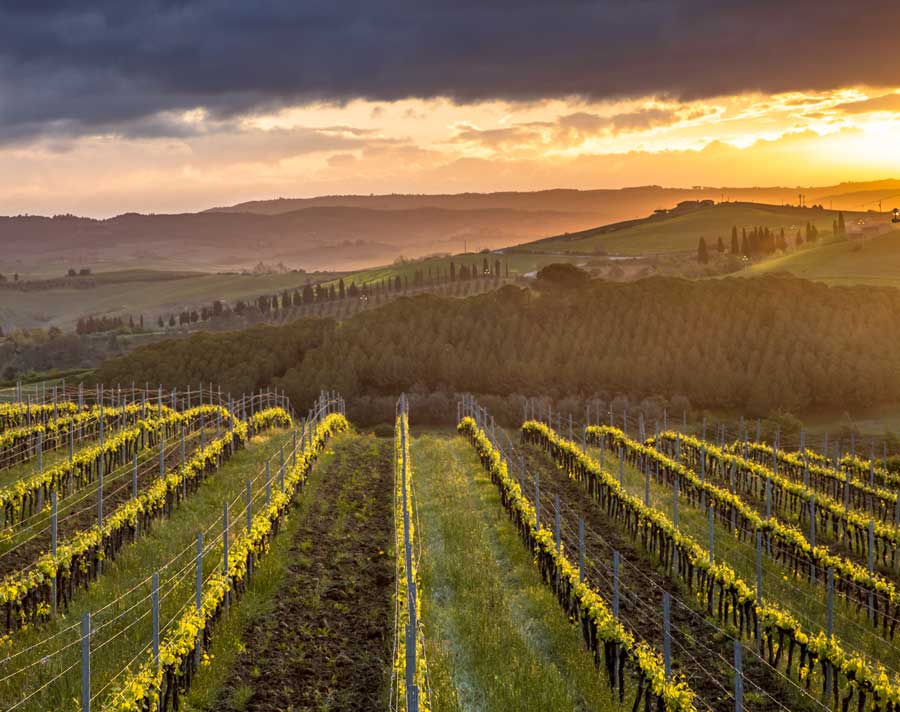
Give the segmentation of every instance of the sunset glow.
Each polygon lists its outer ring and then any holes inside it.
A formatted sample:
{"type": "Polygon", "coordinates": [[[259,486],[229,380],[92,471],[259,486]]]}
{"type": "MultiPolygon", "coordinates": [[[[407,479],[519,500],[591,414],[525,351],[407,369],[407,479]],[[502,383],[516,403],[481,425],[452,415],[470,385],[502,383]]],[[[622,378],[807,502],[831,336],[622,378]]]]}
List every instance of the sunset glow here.
{"type": "Polygon", "coordinates": [[[641,184],[730,186],[824,184],[892,177],[900,143],[900,93],[895,28],[900,25],[900,6],[879,0],[851,4],[800,0],[789,14],[768,2],[581,2],[505,4],[409,3],[351,5],[267,1],[262,3],[145,2],[131,8],[100,0],[83,3],[12,4],[0,9],[0,204],[4,213],[76,213],[103,217],[126,211],[189,211],[265,197],[358,193],[486,191],[618,187],[641,184]]]}
{"type": "Polygon", "coordinates": [[[129,210],[182,211],[274,195],[303,196],[327,193],[371,192],[374,180],[379,192],[443,192],[513,190],[559,187],[593,188],[645,184],[777,185],[824,184],[889,176],[900,160],[900,96],[885,89],[852,88],[819,93],[747,94],[684,102],[649,97],[617,102],[587,102],[579,99],[524,102],[497,101],[462,104],[446,99],[302,104],[270,112],[251,112],[229,121],[217,120],[202,107],[158,117],[169,127],[168,135],[132,137],[116,130],[70,137],[39,137],[4,145],[0,161],[17,167],[0,177],[0,199],[13,212],[48,212],[58,209],[101,216],[129,210]],[[735,160],[741,161],[741,176],[731,171],[735,160]],[[173,188],[171,176],[179,176],[178,189],[173,188]]]}

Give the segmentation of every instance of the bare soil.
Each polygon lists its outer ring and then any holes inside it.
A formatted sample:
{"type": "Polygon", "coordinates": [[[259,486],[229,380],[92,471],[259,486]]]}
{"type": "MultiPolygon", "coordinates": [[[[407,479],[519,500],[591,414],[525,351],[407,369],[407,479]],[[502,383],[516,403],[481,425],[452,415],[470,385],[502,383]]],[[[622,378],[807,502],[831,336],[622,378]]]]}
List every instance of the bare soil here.
{"type": "Polygon", "coordinates": [[[392,440],[369,437],[354,437],[335,443],[335,456],[324,471],[315,496],[291,543],[291,560],[270,613],[256,618],[241,635],[247,646],[230,671],[228,684],[220,691],[214,710],[229,711],[373,710],[386,708],[392,658],[394,573],[392,440]]]}

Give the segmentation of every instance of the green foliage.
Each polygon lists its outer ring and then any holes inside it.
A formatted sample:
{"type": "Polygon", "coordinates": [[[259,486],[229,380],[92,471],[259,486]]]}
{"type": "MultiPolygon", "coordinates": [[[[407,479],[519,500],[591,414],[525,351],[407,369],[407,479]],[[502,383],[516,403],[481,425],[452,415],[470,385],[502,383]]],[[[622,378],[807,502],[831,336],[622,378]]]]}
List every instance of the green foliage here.
{"type": "Polygon", "coordinates": [[[753,415],[823,406],[848,408],[900,401],[900,377],[889,354],[900,351],[900,292],[890,289],[827,286],[790,277],[769,277],[751,280],[735,278],[695,282],[657,277],[630,283],[593,282],[577,292],[539,296],[511,286],[475,298],[450,300],[427,295],[403,300],[358,315],[338,325],[330,320],[302,320],[283,327],[259,327],[239,333],[203,334],[144,347],[102,366],[96,377],[106,383],[159,382],[166,386],[215,381],[230,393],[251,392],[268,383],[284,389],[296,404],[313,400],[322,388],[340,390],[349,400],[407,392],[468,392],[493,395],[530,394],[589,396],[602,391],[642,396],[682,394],[698,407],[739,409],[753,415]]]}
{"type": "Polygon", "coordinates": [[[553,263],[539,270],[536,276],[536,287],[540,290],[572,289],[582,287],[588,284],[590,280],[588,273],[571,263],[553,263]]]}

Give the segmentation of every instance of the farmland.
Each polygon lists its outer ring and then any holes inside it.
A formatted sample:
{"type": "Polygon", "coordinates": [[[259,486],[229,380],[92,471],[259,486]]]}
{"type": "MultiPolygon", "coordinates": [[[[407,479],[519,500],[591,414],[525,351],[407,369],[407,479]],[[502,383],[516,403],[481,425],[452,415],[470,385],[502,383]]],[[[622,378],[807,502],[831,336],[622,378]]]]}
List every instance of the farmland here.
{"type": "Polygon", "coordinates": [[[0,157],[0,404],[0,712],[900,712],[900,177],[895,176],[900,145],[900,2],[816,3],[777,13],[761,2],[422,3],[158,2],[139,5],[83,0],[0,4],[0,157]]]}
{"type": "MultiPolygon", "coordinates": [[[[401,283],[404,293],[437,292],[463,268],[479,275],[500,265],[500,277],[526,284],[542,268],[557,262],[570,262],[605,280],[628,281],[656,275],[699,278],[735,273],[748,277],[785,273],[830,284],[897,286],[898,253],[894,231],[874,237],[837,238],[831,233],[838,211],[756,203],[726,203],[673,209],[669,212],[485,251],[450,252],[411,259],[399,257],[389,264],[343,272],[272,271],[268,273],[202,272],[162,265],[158,270],[134,260],[120,269],[64,278],[65,265],[54,274],[25,276],[20,283],[3,282],[0,303],[0,326],[6,334],[29,329],[74,331],[84,319],[122,319],[122,324],[102,327],[95,348],[110,350],[103,337],[114,334],[120,337],[115,347],[127,350],[162,337],[206,329],[242,328],[261,321],[281,322],[306,316],[348,317],[353,310],[331,304],[341,283],[371,290],[381,285],[401,283]],[[745,261],[731,252],[731,232],[758,227],[786,234],[786,248],[745,261]],[[292,310],[282,305],[273,313],[258,305],[258,300],[286,294],[293,297],[292,310]],[[697,265],[696,250],[702,236],[715,256],[709,266],[697,265]],[[796,234],[813,225],[822,237],[811,243],[796,244],[796,234]],[[229,318],[208,321],[214,301],[227,308],[229,318]],[[316,299],[306,298],[301,309],[297,309],[298,296],[309,285],[317,285],[316,299]],[[241,314],[229,314],[241,300],[241,314]],[[716,252],[719,238],[723,241],[724,254],[716,252]]],[[[884,215],[861,212],[844,212],[847,223],[887,229],[884,215]]],[[[91,367],[102,359],[102,355],[75,354],[68,359],[56,359],[53,365],[91,367]]],[[[4,353],[0,364],[24,371],[22,359],[4,353]]],[[[88,340],[95,331],[85,330],[88,340]]]]}
{"type": "Polygon", "coordinates": [[[900,232],[894,231],[886,234],[866,239],[830,242],[818,248],[794,252],[753,265],[744,275],[749,276],[777,272],[788,272],[804,278],[832,284],[864,284],[876,286],[900,287],[900,232]]]}
{"type": "Polygon", "coordinates": [[[29,291],[4,289],[0,318],[0,324],[29,328],[55,326],[66,331],[73,330],[79,318],[89,315],[131,315],[136,318],[142,313],[154,327],[157,315],[176,312],[186,305],[208,304],[217,299],[230,302],[303,287],[312,277],[301,273],[247,274],[212,274],[146,270],[127,270],[119,272],[98,273],[91,278],[97,285],[90,288],[79,288],[75,282],[69,287],[29,291]]]}
{"type": "MultiPolygon", "coordinates": [[[[719,203],[714,206],[693,208],[605,226],[580,232],[550,237],[520,246],[516,249],[539,252],[578,253],[582,254],[603,253],[630,255],[692,251],[696,249],[699,237],[704,236],[713,243],[720,237],[728,242],[733,225],[739,229],[760,225],[776,229],[784,228],[790,235],[810,222],[822,232],[830,232],[838,211],[756,203],[719,203]]],[[[847,220],[867,217],[865,213],[845,213],[847,220]]]]}
{"type": "Polygon", "coordinates": [[[397,400],[393,436],[354,427],[339,394],[324,393],[302,414],[279,391],[236,397],[213,386],[180,390],[69,387],[32,401],[0,405],[1,465],[0,601],[4,615],[0,704],[9,709],[171,710],[336,709],[459,710],[635,709],[714,710],[840,709],[883,710],[900,698],[900,652],[894,640],[900,604],[896,578],[900,555],[893,490],[900,476],[851,452],[847,442],[808,437],[797,446],[753,437],[750,421],[715,425],[650,423],[625,411],[602,414],[585,402],[582,420],[535,399],[521,399],[518,426],[504,428],[470,395],[456,402],[457,430],[420,428],[406,396],[397,400]]]}

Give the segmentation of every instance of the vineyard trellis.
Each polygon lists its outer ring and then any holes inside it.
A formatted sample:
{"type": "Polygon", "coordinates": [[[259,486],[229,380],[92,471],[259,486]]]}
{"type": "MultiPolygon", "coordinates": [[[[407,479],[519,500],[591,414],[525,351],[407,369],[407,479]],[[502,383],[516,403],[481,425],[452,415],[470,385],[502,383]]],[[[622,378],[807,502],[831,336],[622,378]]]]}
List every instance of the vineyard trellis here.
{"type": "MultiPolygon", "coordinates": [[[[586,430],[588,442],[603,448],[621,449],[622,459],[644,472],[648,471],[649,463],[653,463],[652,473],[656,480],[671,488],[678,487],[679,495],[689,503],[710,509],[715,519],[721,522],[742,542],[752,541],[758,533],[761,537],[761,551],[787,570],[796,578],[808,578],[811,568],[821,574],[813,578],[820,587],[826,584],[827,578],[824,574],[831,568],[834,592],[845,597],[852,605],[872,608],[867,620],[888,639],[893,639],[900,603],[900,595],[891,581],[843,557],[831,554],[827,548],[812,546],[799,530],[772,517],[764,518],[730,489],[725,489],[706,479],[705,472],[699,476],[694,469],[670,458],[653,446],[653,438],[646,446],[634,441],[617,428],[606,426],[589,426],[586,430]]],[[[677,433],[676,440],[683,440],[685,436],[677,433]]],[[[739,483],[735,481],[735,490],[739,489],[739,483]]]]}
{"type": "Polygon", "coordinates": [[[396,576],[396,602],[394,640],[394,661],[391,679],[390,709],[402,712],[426,712],[430,710],[427,668],[419,595],[418,564],[418,550],[416,546],[413,471],[409,454],[409,404],[404,394],[397,402],[395,425],[394,461],[396,576]]]}
{"type": "Polygon", "coordinates": [[[500,490],[502,501],[526,546],[536,555],[542,577],[553,589],[560,604],[569,615],[577,618],[585,643],[594,655],[598,667],[603,661],[611,690],[617,690],[620,703],[624,703],[626,666],[633,672],[637,680],[633,708],[638,710],[643,700],[645,709],[694,710],[694,694],[685,682],[667,678],[663,656],[644,641],[638,640],[621,625],[604,599],[581,578],[578,567],[572,564],[556,544],[550,531],[540,527],[537,512],[524,496],[518,483],[509,473],[508,466],[486,431],[478,408],[472,399],[466,398],[460,408],[462,418],[458,428],[460,433],[468,438],[481,459],[482,465],[500,490]]]}
{"type": "MultiPolygon", "coordinates": [[[[96,576],[99,568],[96,564],[135,539],[135,531],[145,532],[154,517],[167,516],[182,499],[196,490],[200,482],[218,469],[251,435],[275,425],[288,427],[292,422],[290,402],[278,394],[261,392],[244,402],[227,400],[246,419],[235,419],[214,439],[203,444],[193,456],[131,498],[105,520],[101,542],[97,542],[97,527],[68,541],[58,541],[57,557],[44,557],[41,563],[68,569],[83,583],[96,576]]],[[[241,595],[251,574],[253,559],[264,555],[268,548],[267,542],[277,529],[277,520],[286,510],[287,499],[305,478],[312,463],[332,433],[345,428],[343,400],[335,394],[323,394],[309,412],[301,430],[292,430],[293,445],[283,446],[270,458],[277,480],[270,482],[269,461],[265,463],[265,488],[261,473],[253,481],[259,483],[254,498],[266,496],[266,505],[251,521],[250,479],[247,483],[247,531],[237,533],[235,540],[217,549],[224,560],[222,571],[227,575],[225,590],[226,599],[241,595]]],[[[140,615],[130,624],[125,618],[141,601],[132,603],[119,613],[114,613],[140,586],[148,584],[148,580],[131,587],[117,599],[103,603],[97,613],[103,613],[100,628],[108,631],[99,643],[94,623],[88,618],[78,644],[82,647],[82,709],[89,709],[91,701],[108,704],[115,680],[141,672],[133,667],[143,653],[138,653],[130,663],[93,694],[90,689],[90,650],[104,646],[126,631],[140,619],[140,615]],[[118,620],[122,621],[113,628],[109,627],[118,620]]],[[[39,640],[9,654],[0,666],[0,678],[7,686],[11,678],[32,668],[27,664],[11,671],[6,664],[11,658],[28,653],[26,660],[44,649],[52,650],[52,641],[62,635],[65,641],[78,626],[64,625],[44,640],[39,640]]],[[[64,667],[53,677],[33,689],[17,693],[16,708],[65,674],[78,670],[76,664],[64,667]]],[[[182,679],[175,686],[172,681],[180,675],[174,668],[161,679],[168,705],[176,707],[182,679]]],[[[152,595],[143,599],[147,603],[152,597],[155,628],[159,620],[156,610],[160,600],[170,594],[163,591],[154,573],[152,595]]],[[[165,624],[166,639],[162,640],[163,659],[171,649],[165,645],[172,632],[181,629],[182,620],[173,619],[165,624]]],[[[72,647],[77,641],[72,641],[34,660],[42,664],[72,647]]],[[[36,612],[35,622],[48,615],[48,605],[39,603],[30,607],[36,612]]],[[[217,550],[213,539],[206,545],[198,545],[198,563],[204,554],[217,550]]],[[[184,567],[179,571],[173,571],[168,580],[172,585],[184,577],[184,567]]],[[[212,579],[201,580],[198,569],[198,592],[209,587],[212,579]]],[[[41,596],[54,589],[43,577],[41,596]]],[[[183,550],[159,571],[183,558],[183,550]]],[[[159,634],[153,634],[157,644],[152,647],[159,651],[159,634]]],[[[229,531],[226,506],[225,532],[229,531]]],[[[60,590],[60,601],[68,594],[60,590]]]]}
{"type": "MultiPolygon", "coordinates": [[[[291,463],[281,481],[281,487],[271,493],[267,505],[253,517],[250,528],[224,549],[222,565],[199,590],[203,582],[198,573],[197,605],[188,607],[165,638],[158,645],[158,651],[135,672],[129,672],[125,679],[103,704],[102,709],[120,712],[139,712],[178,710],[180,692],[190,686],[199,664],[199,652],[211,643],[212,629],[232,600],[242,595],[249,583],[253,561],[264,556],[271,538],[277,534],[280,522],[305,481],[316,458],[332,435],[349,427],[341,398],[330,400],[321,399],[313,413],[299,445],[290,454],[291,463]]],[[[225,539],[227,543],[228,519],[225,515],[225,539]]]]}
{"type": "Polygon", "coordinates": [[[572,477],[584,483],[589,493],[611,517],[621,520],[646,549],[656,555],[670,575],[682,578],[690,590],[703,592],[708,614],[733,625],[742,637],[753,639],[766,653],[767,662],[777,669],[784,663],[786,673],[808,689],[814,677],[819,677],[823,694],[833,698],[845,710],[855,696],[858,709],[895,710],[900,702],[900,687],[882,666],[844,650],[837,639],[822,631],[812,634],[804,631],[793,617],[774,603],[757,601],[755,592],[724,563],[713,563],[701,546],[676,528],[666,516],[626,493],[617,479],[605,471],[573,442],[564,440],[545,424],[529,420],[522,426],[523,437],[544,448],[572,477]],[[795,653],[799,653],[799,662],[794,664],[795,653]],[[782,655],[787,647],[787,659],[782,655]]]}
{"type": "Polygon", "coordinates": [[[290,424],[290,418],[282,408],[263,410],[253,416],[253,422],[238,422],[224,435],[203,448],[181,467],[154,482],[149,488],[129,500],[112,514],[102,525],[96,525],[89,530],[77,533],[70,542],[61,542],[56,549],[43,555],[32,568],[9,576],[0,582],[0,603],[5,613],[5,626],[8,631],[50,616],[53,611],[67,606],[76,588],[84,586],[101,574],[100,562],[115,558],[116,553],[142,533],[146,533],[155,519],[170,515],[182,500],[194,492],[201,482],[225,462],[246,443],[251,429],[256,432],[276,424],[290,424]]]}
{"type": "Polygon", "coordinates": [[[702,468],[719,479],[725,479],[727,470],[734,468],[737,474],[736,485],[749,497],[759,501],[765,500],[773,513],[797,519],[802,527],[809,524],[811,513],[815,514],[816,530],[829,535],[852,553],[868,562],[868,568],[871,573],[877,563],[886,570],[896,572],[900,566],[900,532],[894,525],[881,522],[874,517],[851,510],[848,498],[841,503],[824,493],[814,491],[800,483],[795,482],[766,467],[689,436],[676,437],[675,433],[661,433],[660,438],[663,447],[680,447],[682,457],[697,470],[702,468]]]}

